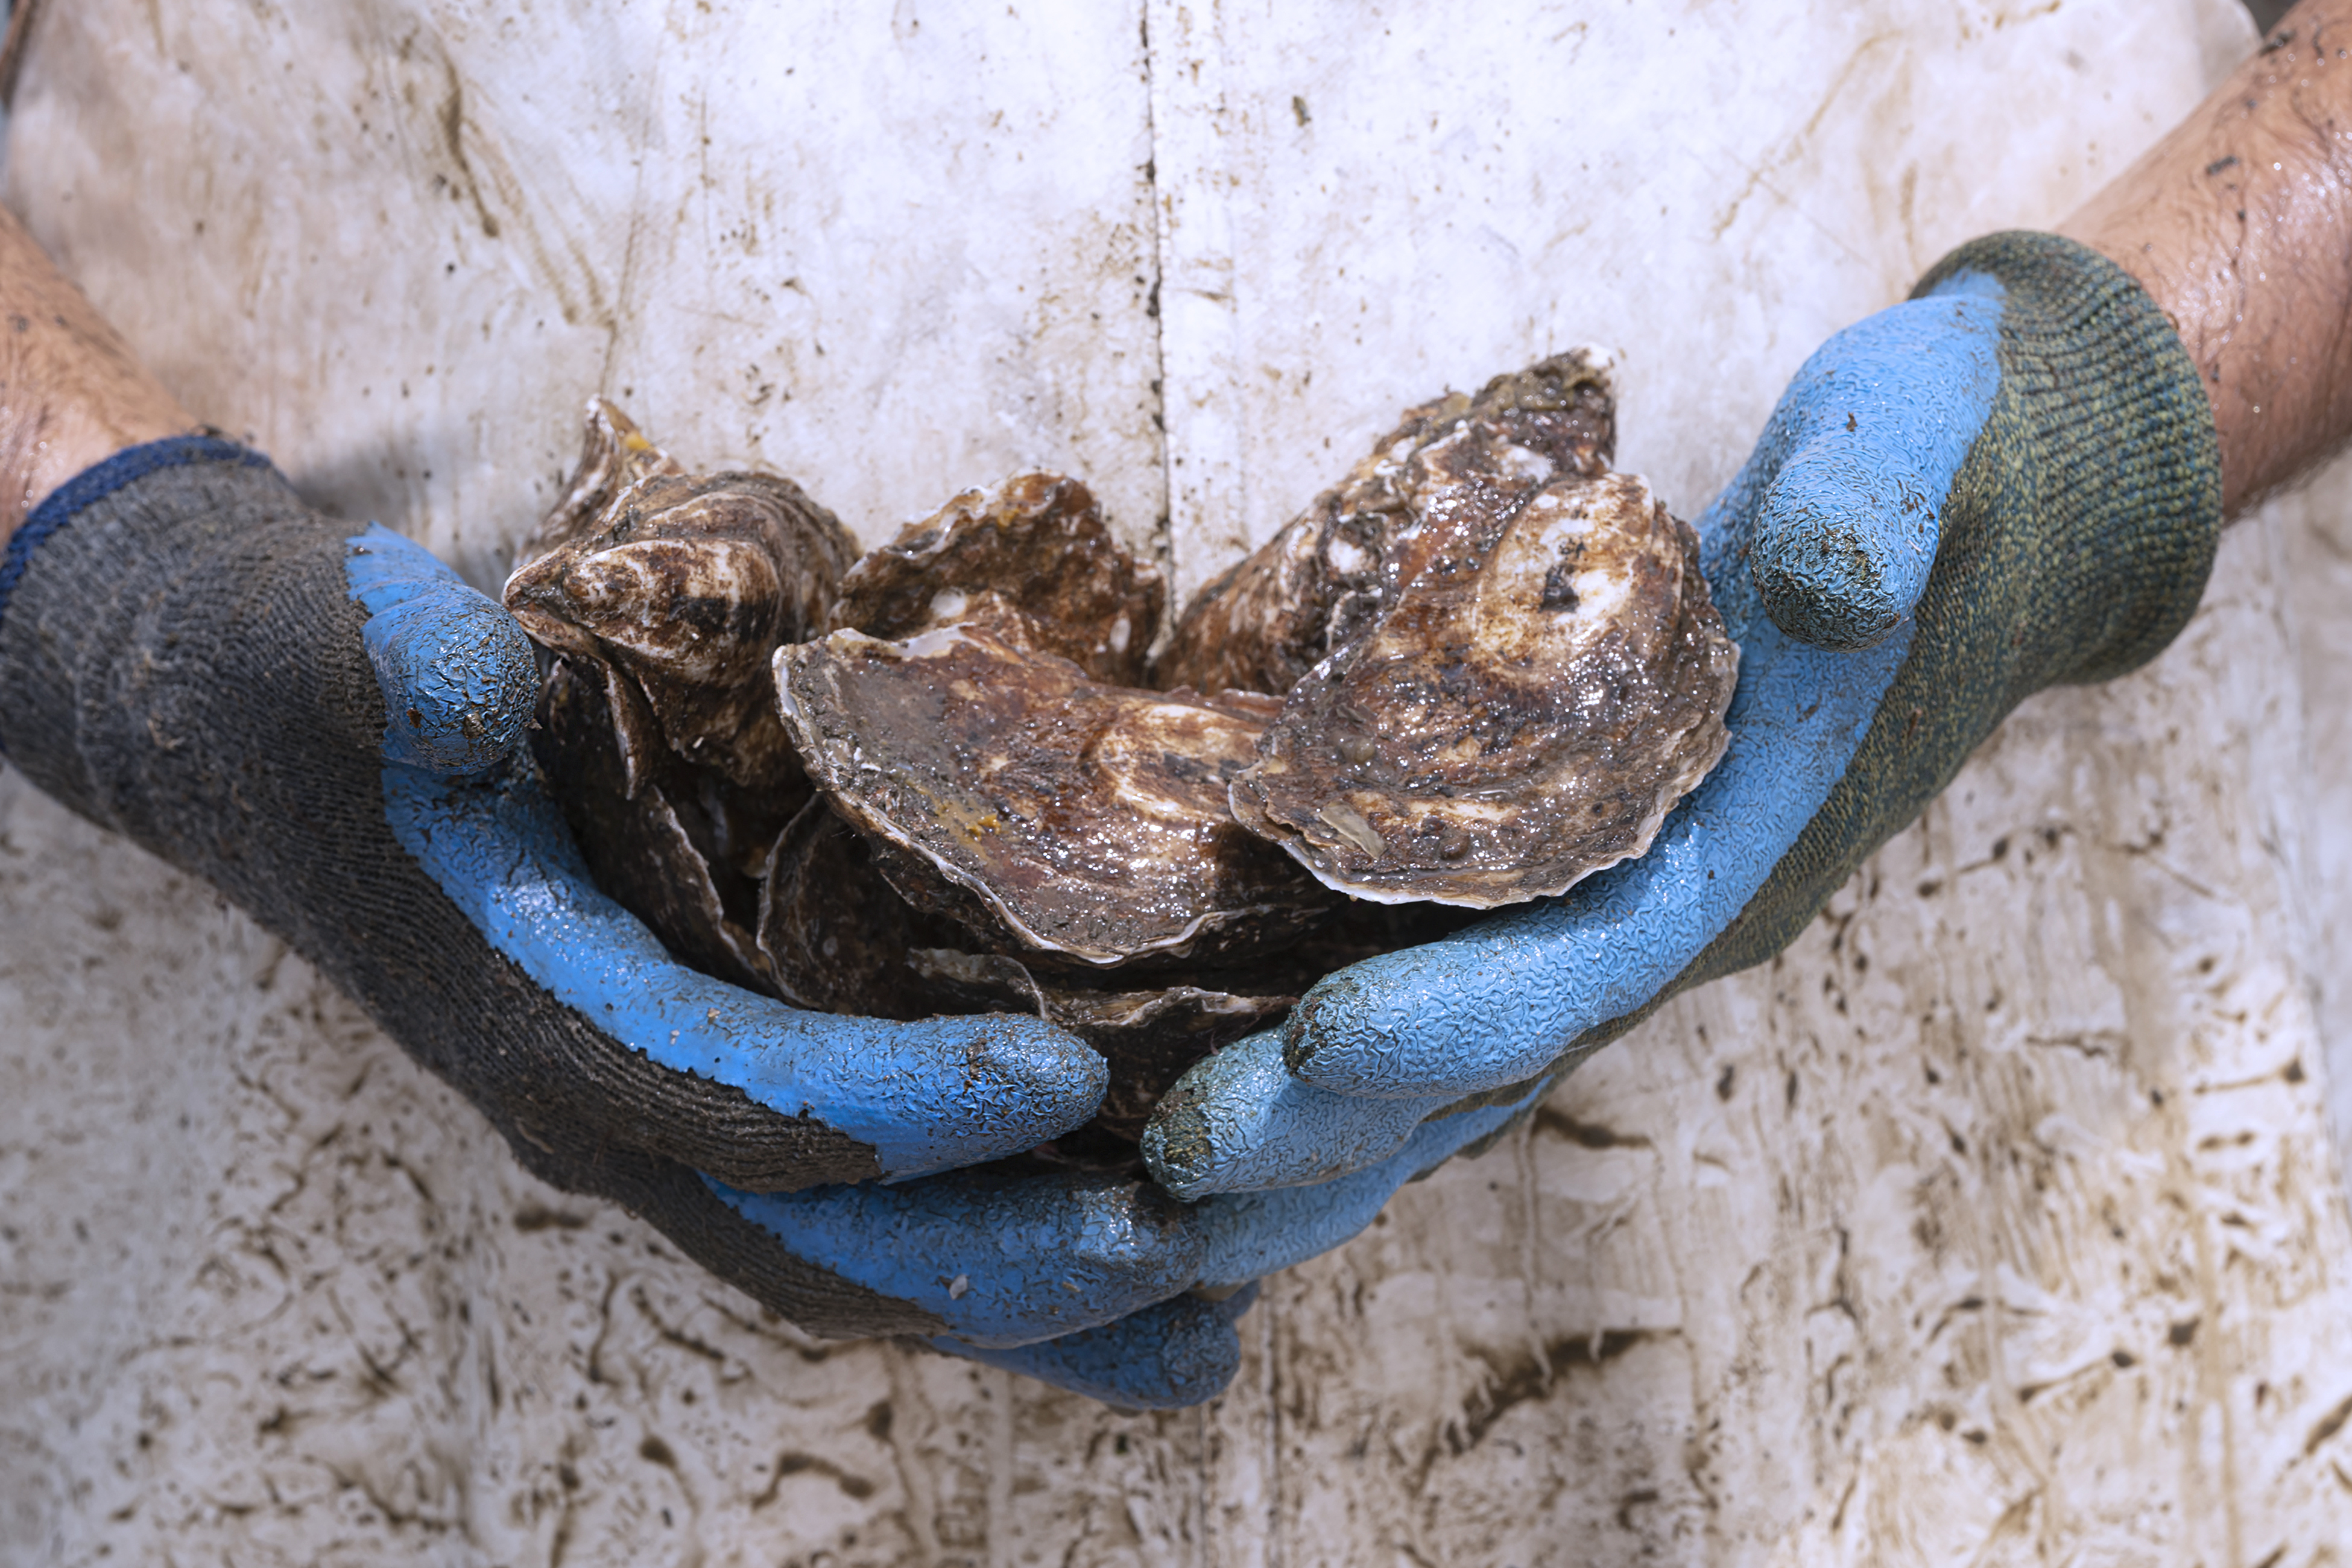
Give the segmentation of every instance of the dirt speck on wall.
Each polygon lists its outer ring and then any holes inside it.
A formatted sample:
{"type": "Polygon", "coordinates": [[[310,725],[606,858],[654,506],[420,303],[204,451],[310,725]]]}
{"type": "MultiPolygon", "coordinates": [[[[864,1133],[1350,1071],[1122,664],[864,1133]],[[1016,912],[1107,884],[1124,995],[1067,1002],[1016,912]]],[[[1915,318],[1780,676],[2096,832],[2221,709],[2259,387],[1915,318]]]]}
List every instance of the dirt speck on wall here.
{"type": "MultiPolygon", "coordinates": [[[[1571,1079],[1519,1135],[1405,1192],[1356,1244],[1268,1283],[1234,1389],[1207,1410],[1134,1417],[942,1357],[810,1341],[702,1276],[627,1216],[532,1184],[479,1121],[274,942],[212,894],[0,777],[0,1563],[1361,1564],[2314,1563],[2352,1541],[2352,1228],[2326,1131],[2343,858],[2351,816],[2345,468],[2231,532],[2200,616],[2152,669],[2030,702],[1777,963],[1683,999],[1571,1079]]],[[[1596,337],[1625,350],[1624,459],[1689,515],[1723,482],[1803,354],[1970,233],[2053,220],[2160,132],[2254,37],[2224,2],[1938,13],[1875,1],[1790,23],[1783,6],[1534,9],[1489,49],[1433,48],[1495,28],[1492,8],[1433,5],[1366,29],[1318,8],[1110,7],[1053,31],[972,12],[844,7],[780,31],[755,6],[495,8],[356,0],[206,16],[99,0],[47,12],[10,126],[7,197],[200,414],[252,434],[318,499],[402,527],[490,578],[556,483],[587,391],[633,396],[686,447],[784,466],[874,542],[895,521],[1029,460],[1073,468],[1195,583],[1289,516],[1402,399],[1596,337]]]]}

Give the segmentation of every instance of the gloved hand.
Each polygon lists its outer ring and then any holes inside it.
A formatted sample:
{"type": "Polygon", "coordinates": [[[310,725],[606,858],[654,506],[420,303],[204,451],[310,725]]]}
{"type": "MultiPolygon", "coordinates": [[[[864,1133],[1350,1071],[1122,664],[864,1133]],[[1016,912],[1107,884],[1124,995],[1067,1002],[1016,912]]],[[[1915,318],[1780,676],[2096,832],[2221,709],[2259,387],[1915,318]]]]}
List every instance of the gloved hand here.
{"type": "Polygon", "coordinates": [[[2210,570],[2221,520],[2220,458],[2210,407],[2179,336],[2134,280],[2095,251],[2051,235],[2011,232],[1971,242],[1932,269],[1908,300],[1838,333],[1801,368],[1738,477],[1698,521],[1706,575],[1742,657],[1725,761],[1669,817],[1650,851],[1554,899],[1488,919],[1447,940],[1360,963],[1317,984],[1284,1024],[1199,1065],[1162,1103],[1144,1150],[1159,1179],[1187,1198],[1393,1173],[1454,1129],[1520,1106],[1678,991],[1763,961],[1784,948],[1863,860],[1912,819],[2013,705],[2048,685],[2099,681],[2137,667],[2165,647],[2193,612],[2210,570]]]}
{"type": "Polygon", "coordinates": [[[556,1185],[619,1201],[661,1227],[688,1256],[810,1331],[825,1335],[919,1334],[1130,1405],[1189,1403],[1223,1386],[1238,1356],[1228,1304],[1178,1295],[1200,1277],[1205,1244],[1197,1218],[1142,1182],[906,1180],[1026,1150],[1087,1120],[1107,1084],[1107,1064],[1077,1038],[1032,1017],[997,1016],[897,1024],[802,1013],[686,970],[590,881],[555,810],[513,751],[538,693],[533,653],[510,617],[406,540],[319,517],[255,453],[205,437],[134,447],[70,479],[34,511],[0,557],[0,744],[35,783],[83,815],[212,882],[331,977],[411,1053],[478,1106],[527,1166],[556,1185]]]}

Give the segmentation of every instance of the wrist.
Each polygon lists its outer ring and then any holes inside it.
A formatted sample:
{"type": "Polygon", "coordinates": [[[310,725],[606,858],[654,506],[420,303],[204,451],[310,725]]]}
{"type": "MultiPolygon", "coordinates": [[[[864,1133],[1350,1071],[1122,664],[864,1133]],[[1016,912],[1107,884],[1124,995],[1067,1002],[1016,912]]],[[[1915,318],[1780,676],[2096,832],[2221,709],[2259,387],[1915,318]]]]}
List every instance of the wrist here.
{"type": "Polygon", "coordinates": [[[2003,538],[2013,570],[2000,574],[2013,630],[1979,674],[2000,668],[2000,709],[2049,684],[2102,681],[2137,667],[2167,647],[2195,609],[2210,570],[2221,518],[2220,447],[2198,368],[2161,308],[2127,271],[2094,248],[2060,236],[2018,230],[1979,237],[1945,257],[1916,285],[1913,299],[1929,299],[1989,277],[2002,292],[1999,355],[2003,390],[1953,486],[1942,550],[1970,551],[2003,538]]]}
{"type": "Polygon", "coordinates": [[[46,498],[77,475],[122,450],[196,429],[197,421],[146,371],[85,297],[58,270],[13,216],[0,208],[0,384],[9,395],[0,405],[0,539],[6,539],[46,498]]]}
{"type": "Polygon", "coordinates": [[[2235,516],[2320,462],[2352,433],[2352,378],[2336,346],[2352,334],[2352,166],[2338,139],[2352,117],[2352,0],[2305,0],[2273,29],[2263,47],[2180,125],[2062,225],[2059,232],[2098,251],[2137,279],[2167,318],[2195,364],[2218,431],[2224,513],[2235,516]]]}

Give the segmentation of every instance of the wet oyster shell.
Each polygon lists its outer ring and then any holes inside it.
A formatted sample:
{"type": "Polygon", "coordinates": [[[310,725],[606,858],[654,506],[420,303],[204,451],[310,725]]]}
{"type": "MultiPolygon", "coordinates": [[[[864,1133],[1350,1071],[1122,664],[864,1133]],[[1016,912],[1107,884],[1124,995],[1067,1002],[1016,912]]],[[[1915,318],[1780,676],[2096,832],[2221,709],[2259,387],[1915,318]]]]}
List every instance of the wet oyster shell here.
{"type": "Polygon", "coordinates": [[[1275,949],[1302,934],[1333,901],[1308,876],[1232,821],[1226,800],[1229,781],[1256,757],[1256,741],[1276,705],[1264,697],[1143,691],[1096,683],[1070,660],[1018,648],[982,626],[960,624],[894,644],[848,631],[777,652],[776,675],[785,724],[813,778],[841,814],[874,842],[880,868],[910,901],[984,934],[986,944],[1106,966],[1145,957],[1208,959],[1275,949]]]}
{"type": "Polygon", "coordinates": [[[735,984],[769,990],[766,966],[750,930],[757,890],[742,863],[776,832],[772,822],[745,818],[723,802],[715,812],[697,789],[689,769],[677,768],[630,795],[614,739],[614,729],[602,682],[585,678],[559,658],[543,683],[531,743],[533,754],[598,886],[648,926],[679,960],[735,984]]]}
{"type": "Polygon", "coordinates": [[[1134,1144],[1158,1100],[1193,1062],[1287,1013],[1298,993],[1239,995],[1193,985],[1108,992],[1072,988],[1060,976],[1036,974],[1013,956],[964,951],[953,944],[971,938],[951,923],[910,908],[876,868],[866,840],[820,801],[813,802],[778,839],[767,880],[758,943],[781,996],[797,1005],[845,1014],[910,1019],[948,1013],[1016,1012],[1045,1017],[1078,1034],[1110,1061],[1110,1086],[1092,1127],[1112,1139],[1134,1144]]]}
{"type": "Polygon", "coordinates": [[[1109,1061],[1111,1078],[1092,1125],[1127,1142],[1137,1142],[1160,1100],[1191,1067],[1217,1050],[1279,1020],[1297,1002],[1296,994],[1244,995],[1182,985],[1155,991],[1048,994],[1045,1016],[1087,1040],[1109,1061]]]}
{"type": "MultiPolygon", "coordinates": [[[[955,944],[967,939],[960,928],[909,906],[877,869],[867,840],[817,797],[776,838],[763,879],[757,943],[778,994],[793,1005],[818,1011],[908,1020],[968,1008],[953,990],[937,984],[909,963],[910,948],[955,944]]],[[[1034,1005],[1016,1005],[1013,1010],[1034,1012],[1034,1005]]]]}
{"type": "Polygon", "coordinates": [[[1486,911],[1424,901],[1388,904],[1349,898],[1297,945],[1269,958],[1229,969],[1201,971],[1189,977],[1197,984],[1243,994],[1304,994],[1325,976],[1383,953],[1425,945],[1460,931],[1483,918],[1486,911]]]}
{"type": "Polygon", "coordinates": [[[1276,1021],[1296,1004],[1297,994],[1241,994],[1187,984],[1144,990],[1087,990],[1057,985],[1008,956],[919,948],[909,952],[908,961],[951,1005],[968,1009],[1031,1012],[1072,1031],[1102,1054],[1110,1065],[1110,1084],[1090,1128],[1131,1144],[1137,1142],[1159,1100],[1188,1068],[1216,1050],[1276,1021]]]}
{"type": "Polygon", "coordinates": [[[665,752],[716,769],[741,788],[770,789],[797,773],[797,763],[775,718],[768,664],[775,647],[820,633],[854,545],[837,521],[787,479],[760,473],[678,474],[668,462],[635,479],[625,436],[615,442],[598,432],[618,411],[593,408],[583,466],[541,532],[562,536],[546,552],[518,566],[504,587],[504,603],[535,641],[597,669],[605,679],[629,789],[635,794],[653,776],[665,752]]]}
{"type": "Polygon", "coordinates": [[[832,616],[832,627],[856,630],[884,640],[901,640],[949,624],[982,624],[1015,647],[1069,658],[1095,679],[1115,685],[1139,685],[1164,610],[1166,587],[1159,571],[1118,548],[1090,490],[1075,479],[1047,471],[1015,475],[993,488],[963,491],[930,518],[907,526],[892,542],[860,558],[844,576],[832,616]]]}
{"type": "Polygon", "coordinates": [[[1614,431],[1610,359],[1602,350],[1581,347],[1488,382],[1475,395],[1454,393],[1409,410],[1339,486],[1324,493],[1265,545],[1205,589],[1184,614],[1153,668],[1152,685],[1285,693],[1315,665],[1369,629],[1409,572],[1399,560],[1399,546],[1430,519],[1443,523],[1461,508],[1507,516],[1507,503],[1559,475],[1601,475],[1612,456],[1614,431]]]}
{"type": "Polygon", "coordinates": [[[1648,847],[1666,811],[1719,760],[1738,658],[1699,573],[1697,539],[1633,475],[1552,479],[1528,496],[1510,483],[1469,487],[1391,548],[1399,583],[1377,625],[1300,680],[1260,744],[1261,760],[1234,779],[1231,805],[1239,821],[1279,843],[1328,886],[1364,900],[1426,900],[1482,909],[1551,894],[1648,847]]]}
{"type": "Polygon", "coordinates": [[[653,443],[618,406],[602,396],[590,398],[585,405],[583,447],[565,491],[518,549],[513,563],[519,568],[572,539],[593,525],[617,495],[640,480],[656,475],[684,473],[683,468],[667,452],[653,443]]]}

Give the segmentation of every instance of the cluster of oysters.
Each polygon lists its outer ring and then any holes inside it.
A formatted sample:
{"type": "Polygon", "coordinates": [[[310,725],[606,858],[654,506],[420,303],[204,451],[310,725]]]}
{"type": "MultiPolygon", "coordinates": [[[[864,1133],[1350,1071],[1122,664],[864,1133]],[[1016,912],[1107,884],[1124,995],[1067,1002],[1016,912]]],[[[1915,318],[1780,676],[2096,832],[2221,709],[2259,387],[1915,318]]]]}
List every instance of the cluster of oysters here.
{"type": "Polygon", "coordinates": [[[533,748],[597,880],[692,966],[804,1007],[894,1018],[1009,1009],[1042,1015],[1087,1039],[1110,1060],[1112,1084],[1095,1121],[1035,1157],[1101,1167],[1126,1164],[1157,1100],[1202,1056],[1279,1018],[1317,977],[1365,956],[1442,935],[1492,907],[1549,895],[1648,847],[1664,815],[1720,758],[1738,658],[1699,573],[1696,538],[1635,477],[1611,471],[1614,411],[1601,356],[1580,350],[1411,409],[1338,486],[1199,596],[1164,640],[1161,574],[1119,548],[1082,482],[1036,471],[963,494],[862,558],[837,519],[789,479],[755,471],[690,475],[605,400],[590,404],[583,455],[565,493],[521,550],[504,602],[550,657],[533,748]]]}

